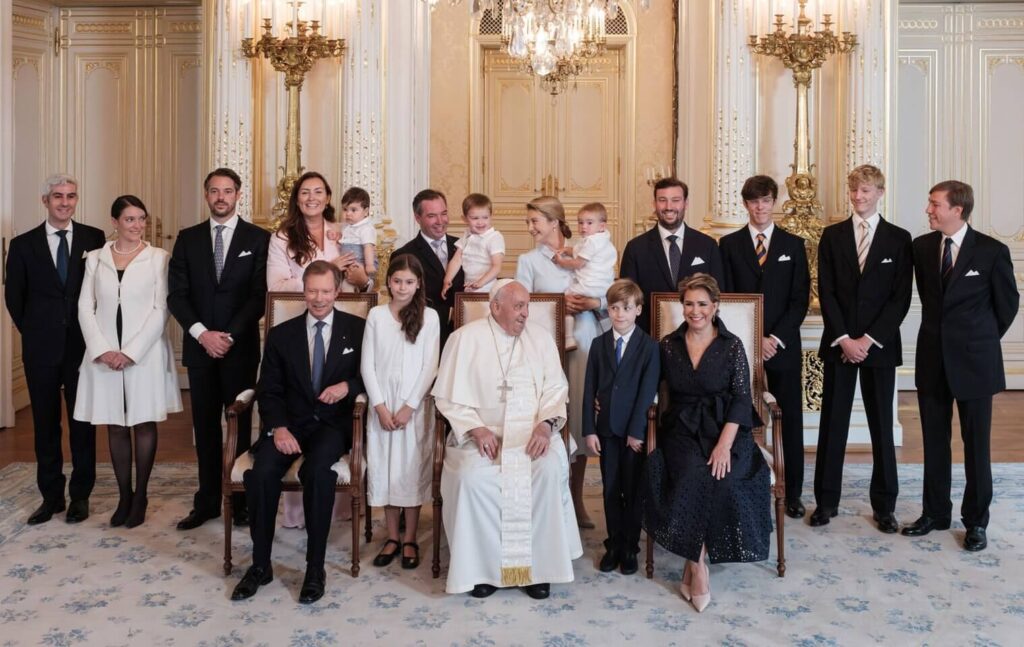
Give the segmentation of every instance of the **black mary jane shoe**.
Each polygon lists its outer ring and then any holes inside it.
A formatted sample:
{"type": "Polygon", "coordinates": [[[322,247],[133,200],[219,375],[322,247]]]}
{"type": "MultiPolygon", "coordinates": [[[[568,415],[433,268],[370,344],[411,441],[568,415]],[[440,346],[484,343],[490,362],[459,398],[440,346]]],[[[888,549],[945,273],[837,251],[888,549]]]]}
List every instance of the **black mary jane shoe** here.
{"type": "Polygon", "coordinates": [[[399,541],[392,539],[387,539],[380,552],[373,560],[373,565],[379,567],[385,567],[389,565],[401,551],[401,545],[399,541]],[[384,551],[391,544],[396,545],[396,550],[386,554],[384,551]]]}
{"type": "Polygon", "coordinates": [[[402,545],[402,549],[403,553],[402,558],[401,565],[403,569],[410,570],[417,568],[420,563],[419,544],[415,542],[404,542],[402,545]],[[404,555],[404,551],[405,547],[413,547],[415,554],[413,557],[408,557],[404,555]]]}

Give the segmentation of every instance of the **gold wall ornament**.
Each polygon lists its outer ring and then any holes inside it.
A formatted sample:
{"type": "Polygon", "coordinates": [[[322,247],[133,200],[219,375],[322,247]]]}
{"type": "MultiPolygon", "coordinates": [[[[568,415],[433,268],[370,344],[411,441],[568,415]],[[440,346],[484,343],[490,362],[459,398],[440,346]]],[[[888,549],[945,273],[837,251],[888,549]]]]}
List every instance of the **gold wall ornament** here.
{"type": "Polygon", "coordinates": [[[824,365],[816,350],[803,350],[802,358],[803,410],[814,412],[821,410],[823,395],[824,365]]]}
{"type": "Polygon", "coordinates": [[[340,58],[346,47],[344,39],[329,39],[320,33],[320,23],[317,19],[309,22],[298,19],[298,8],[303,2],[295,0],[291,3],[293,7],[293,20],[288,23],[288,35],[279,37],[273,35],[272,19],[268,18],[263,19],[263,33],[260,39],[244,38],[242,42],[242,53],[248,58],[267,57],[275,70],[285,73],[285,86],[288,92],[288,107],[286,137],[286,164],[283,170],[284,174],[277,184],[277,199],[272,209],[273,220],[272,227],[276,228],[285,213],[292,188],[304,169],[301,164],[300,125],[300,92],[305,77],[317,60],[325,58],[340,58]]]}
{"type": "Polygon", "coordinates": [[[775,31],[761,37],[750,35],[748,44],[754,53],[778,58],[786,68],[792,70],[797,93],[795,151],[795,159],[791,167],[793,173],[785,180],[790,197],[783,205],[783,227],[806,239],[811,277],[811,310],[819,310],[817,264],[817,249],[823,228],[822,206],[817,197],[817,181],[813,174],[814,165],[810,163],[810,134],[808,116],[808,96],[813,70],[819,69],[831,54],[847,54],[857,46],[857,37],[848,31],[838,37],[831,31],[832,22],[830,14],[825,14],[821,30],[813,31],[812,22],[805,14],[806,0],[799,0],[799,12],[794,33],[787,33],[783,26],[783,14],[776,14],[775,31]]]}

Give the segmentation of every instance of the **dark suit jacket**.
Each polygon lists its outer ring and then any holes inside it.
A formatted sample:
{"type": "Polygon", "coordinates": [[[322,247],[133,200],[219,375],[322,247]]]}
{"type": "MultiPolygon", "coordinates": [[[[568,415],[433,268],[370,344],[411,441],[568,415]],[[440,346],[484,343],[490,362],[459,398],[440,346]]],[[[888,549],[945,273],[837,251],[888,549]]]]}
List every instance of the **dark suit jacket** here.
{"type": "MultiPolygon", "coordinates": [[[[427,301],[427,305],[437,312],[441,327],[441,345],[442,349],[452,329],[450,313],[454,305],[455,293],[464,291],[464,273],[461,269],[455,276],[452,287],[449,291],[446,299],[441,298],[445,271],[433,250],[423,238],[421,232],[417,231],[415,237],[400,248],[392,253],[392,258],[404,253],[412,254],[420,261],[424,269],[424,279],[427,301]]],[[[456,252],[455,242],[459,239],[448,234],[447,239],[448,257],[450,261],[456,252]]]]}
{"type": "Polygon", "coordinates": [[[209,220],[182,230],[175,243],[169,266],[167,307],[183,328],[183,363],[187,368],[207,365],[215,361],[189,333],[190,327],[199,321],[210,330],[230,333],[235,341],[225,358],[253,365],[259,362],[259,320],[264,312],[267,289],[266,272],[269,232],[240,218],[228,247],[219,284],[216,277],[209,220]]]}
{"type": "Polygon", "coordinates": [[[106,241],[103,230],[75,221],[73,225],[66,284],[62,286],[47,242],[44,224],[14,238],[10,244],[7,261],[5,303],[14,323],[22,335],[23,363],[55,367],[63,362],[80,363],[85,347],[78,319],[78,301],[84,273],[86,252],[102,247],[106,241]]]}
{"type": "Polygon", "coordinates": [[[880,218],[862,274],[858,262],[852,217],[824,228],[818,251],[819,295],[824,327],[819,356],[826,361],[842,361],[841,346],[830,346],[835,340],[845,334],[855,339],[867,334],[884,347],[872,345],[862,365],[868,367],[894,367],[902,364],[902,347],[899,327],[908,312],[911,298],[913,265],[911,235],[907,231],[880,218]]]}
{"type": "Polygon", "coordinates": [[[766,369],[782,370],[800,367],[802,363],[800,329],[808,308],[810,285],[809,272],[804,240],[775,225],[769,245],[767,259],[763,268],[758,263],[747,225],[721,238],[719,244],[722,255],[725,279],[723,291],[734,293],[761,293],[764,297],[764,310],[763,329],[766,336],[775,335],[784,345],[773,358],[764,363],[766,369]]]}
{"type": "Polygon", "coordinates": [[[348,382],[348,395],[337,403],[329,405],[318,401],[319,393],[314,393],[311,380],[311,361],[305,324],[306,313],[281,323],[268,331],[257,391],[261,417],[265,432],[277,427],[286,427],[301,441],[325,426],[344,435],[346,451],[350,447],[352,414],[356,397],[365,390],[359,372],[365,320],[335,309],[322,382],[324,388],[344,381],[348,382]]]}
{"type": "Polygon", "coordinates": [[[644,314],[636,321],[646,333],[650,330],[651,303],[650,296],[653,292],[677,292],[679,281],[695,273],[702,272],[709,274],[721,284],[724,279],[720,252],[713,238],[684,224],[682,253],[678,277],[672,277],[661,237],[657,226],[629,241],[624,249],[620,266],[620,277],[633,279],[645,293],[644,314]],[[703,262],[692,265],[698,257],[703,262]]]}
{"type": "Polygon", "coordinates": [[[944,293],[940,276],[942,233],[934,232],[919,237],[913,241],[915,275],[922,308],[922,318],[917,340],[915,372],[916,387],[921,391],[934,392],[943,388],[942,374],[955,398],[964,400],[990,396],[1006,388],[1000,341],[1018,312],[1019,297],[1008,247],[997,240],[968,228],[944,293]]]}
{"type": "Polygon", "coordinates": [[[595,339],[589,352],[584,384],[582,414],[582,435],[597,434],[602,437],[615,436],[622,438],[628,435],[641,440],[646,436],[647,412],[656,395],[660,378],[660,353],[658,344],[637,325],[625,349],[620,364],[616,365],[614,345],[614,333],[610,330],[595,339]],[[602,405],[600,415],[594,412],[595,399],[602,405]]]}

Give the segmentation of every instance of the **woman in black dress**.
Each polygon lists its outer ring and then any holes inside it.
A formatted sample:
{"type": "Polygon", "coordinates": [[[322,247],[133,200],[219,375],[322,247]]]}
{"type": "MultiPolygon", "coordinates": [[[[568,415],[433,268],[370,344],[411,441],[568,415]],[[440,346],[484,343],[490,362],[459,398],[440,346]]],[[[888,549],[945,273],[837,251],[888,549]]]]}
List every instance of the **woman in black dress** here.
{"type": "Polygon", "coordinates": [[[705,556],[713,563],[761,561],[767,559],[771,529],[769,470],[750,433],[757,417],[752,405],[748,364],[742,341],[729,332],[717,314],[721,294],[715,280],[707,274],[695,274],[679,285],[685,322],[661,341],[662,374],[669,391],[668,404],[659,425],[658,446],[648,462],[647,494],[644,503],[644,523],[646,531],[667,550],[686,558],[680,591],[700,613],[710,602],[709,572],[705,556]]]}

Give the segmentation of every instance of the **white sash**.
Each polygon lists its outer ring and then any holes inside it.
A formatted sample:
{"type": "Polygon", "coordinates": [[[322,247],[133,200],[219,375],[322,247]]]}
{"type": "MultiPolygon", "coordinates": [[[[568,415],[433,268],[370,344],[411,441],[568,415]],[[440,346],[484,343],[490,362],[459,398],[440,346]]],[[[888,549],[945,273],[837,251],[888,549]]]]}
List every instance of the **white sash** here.
{"type": "Polygon", "coordinates": [[[532,583],[532,460],[527,454],[525,448],[536,422],[534,417],[538,404],[531,372],[522,360],[521,345],[509,371],[508,381],[512,389],[507,398],[504,415],[500,461],[501,517],[501,573],[503,586],[524,586],[532,583]]]}

